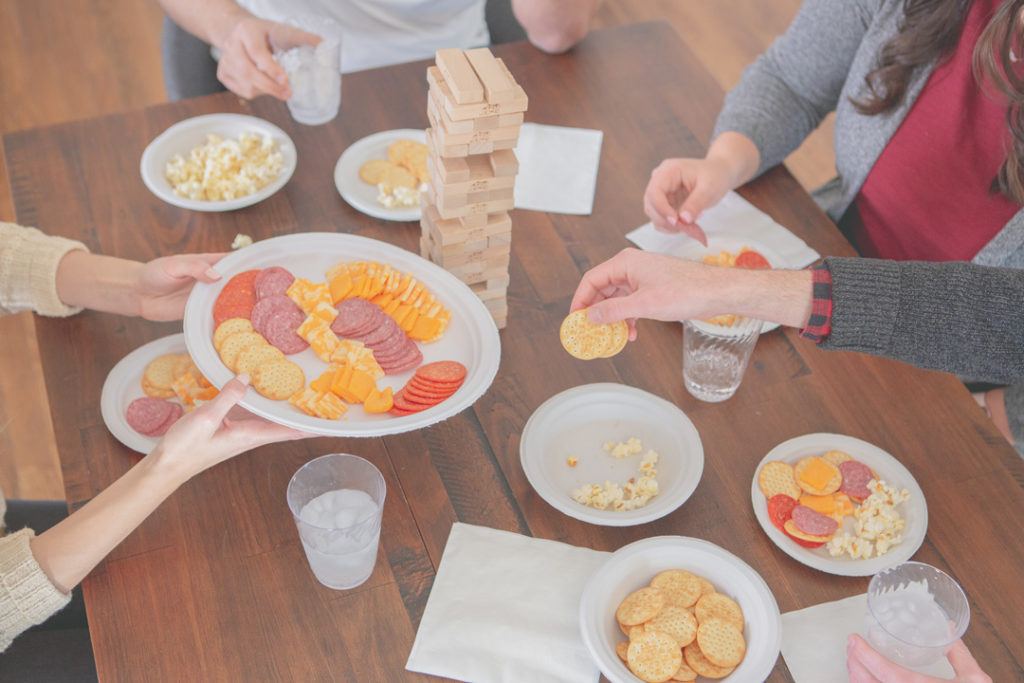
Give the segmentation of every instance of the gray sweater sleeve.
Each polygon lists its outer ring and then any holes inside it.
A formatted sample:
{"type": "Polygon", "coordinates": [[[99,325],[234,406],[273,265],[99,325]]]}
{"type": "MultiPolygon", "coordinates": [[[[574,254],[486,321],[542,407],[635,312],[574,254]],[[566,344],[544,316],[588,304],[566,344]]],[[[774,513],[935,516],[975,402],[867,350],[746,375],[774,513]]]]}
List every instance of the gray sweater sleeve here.
{"type": "Polygon", "coordinates": [[[739,84],[727,95],[724,106],[716,122],[713,138],[726,131],[739,132],[752,140],[760,151],[759,174],[783,161],[821,122],[828,113],[835,109],[855,56],[878,5],[878,0],[806,0],[788,29],[745,71],[739,84]]]}
{"type": "Polygon", "coordinates": [[[938,263],[889,261],[855,258],[827,258],[826,262],[833,278],[833,308],[831,333],[822,345],[828,349],[857,351],[894,358],[922,367],[941,370],[985,381],[1007,383],[1024,378],[1024,271],[958,262],[938,263]]]}

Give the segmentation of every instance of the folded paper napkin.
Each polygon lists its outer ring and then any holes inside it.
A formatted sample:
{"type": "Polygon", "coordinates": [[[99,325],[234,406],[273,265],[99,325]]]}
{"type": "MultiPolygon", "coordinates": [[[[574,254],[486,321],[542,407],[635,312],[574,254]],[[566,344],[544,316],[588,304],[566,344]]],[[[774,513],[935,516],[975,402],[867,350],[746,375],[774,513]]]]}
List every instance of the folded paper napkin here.
{"type": "MultiPolygon", "coordinates": [[[[785,262],[787,267],[795,269],[806,267],[822,257],[802,240],[735,192],[729,192],[718,204],[702,214],[698,222],[709,238],[726,237],[742,240],[747,239],[762,243],[776,252],[785,262]]],[[[658,231],[650,222],[625,235],[628,239],[642,249],[667,254],[675,254],[678,249],[691,242],[692,238],[679,234],[668,234],[658,231]]]]}
{"type": "Polygon", "coordinates": [[[508,682],[595,683],[599,674],[581,639],[578,620],[580,596],[590,576],[609,557],[608,553],[457,522],[451,532],[406,666],[407,670],[479,683],[508,682]]]}
{"type": "Polygon", "coordinates": [[[555,213],[587,215],[592,213],[603,135],[603,131],[587,129],[525,123],[521,128],[516,151],[520,166],[515,186],[515,208],[555,213]]]}
{"type": "MultiPolygon", "coordinates": [[[[865,593],[840,600],[782,614],[783,635],[782,644],[782,655],[796,683],[847,683],[846,653],[847,639],[851,633],[865,634],[865,617],[867,609],[867,597],[865,593]]],[[[945,658],[932,665],[916,669],[920,673],[951,680],[955,673],[945,658]]]]}

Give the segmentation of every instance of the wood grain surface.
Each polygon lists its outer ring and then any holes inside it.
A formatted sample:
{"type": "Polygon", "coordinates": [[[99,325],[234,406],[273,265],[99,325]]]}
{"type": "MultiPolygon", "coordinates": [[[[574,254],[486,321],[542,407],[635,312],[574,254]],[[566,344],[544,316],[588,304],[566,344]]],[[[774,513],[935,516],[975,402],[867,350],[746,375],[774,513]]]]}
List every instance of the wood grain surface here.
{"type": "MultiPolygon", "coordinates": [[[[98,667],[102,680],[401,680],[417,678],[403,669],[451,524],[458,520],[609,551],[652,535],[677,534],[705,538],[742,557],[763,575],[784,612],[865,591],[867,579],[827,576],[796,563],[769,542],[751,512],[748,492],[757,461],[779,442],[807,432],[832,431],[863,438],[896,455],[915,475],[929,501],[929,533],[916,558],[953,573],[971,598],[972,622],[966,640],[997,682],[1022,676],[1024,612],[1007,604],[1024,580],[1023,466],[955,378],[861,355],[822,352],[790,331],[764,336],[738,395],[723,405],[702,404],[685,393],[680,376],[681,335],[679,324],[642,323],[640,339],[612,360],[574,361],[561,351],[556,333],[582,272],[627,245],[622,235],[644,221],[640,198],[651,168],[666,156],[702,153],[723,96],[719,87],[666,23],[651,23],[595,32],[571,55],[549,57],[523,44],[495,48],[530,95],[529,121],[603,129],[605,133],[594,213],[586,217],[515,212],[509,326],[502,332],[503,362],[495,383],[471,411],[423,432],[370,440],[324,439],[266,447],[213,468],[181,488],[83,583],[98,667]],[[693,419],[703,439],[707,461],[700,488],[682,508],[657,522],[634,528],[596,528],[550,509],[530,488],[519,464],[519,433],[533,409],[553,394],[581,383],[619,381],[671,399],[693,419]],[[379,466],[389,486],[379,561],[369,581],[354,591],[336,592],[320,586],[310,574],[283,496],[288,478],[305,461],[327,452],[356,452],[379,466]]],[[[355,140],[383,129],[426,126],[424,62],[344,76],[342,115],[323,127],[293,124],[284,105],[264,98],[247,104],[227,94],[8,135],[3,140],[17,220],[85,241],[93,250],[142,260],[173,252],[225,250],[238,231],[260,238],[303,231],[348,231],[416,250],[418,226],[379,223],[348,208],[334,190],[332,171],[339,154],[355,140]],[[183,118],[218,111],[249,112],[282,126],[297,143],[299,166],[285,189],[257,206],[227,214],[198,214],[168,206],[147,192],[138,175],[139,156],[152,137],[183,118]]],[[[137,460],[106,431],[98,410],[99,387],[118,359],[145,342],[181,328],[86,312],[70,319],[37,321],[38,338],[68,501],[80,507],[137,460]]],[[[779,167],[743,189],[742,194],[824,254],[851,254],[852,249],[788,172],[779,167]]],[[[773,681],[792,680],[780,657],[773,681]]]]}

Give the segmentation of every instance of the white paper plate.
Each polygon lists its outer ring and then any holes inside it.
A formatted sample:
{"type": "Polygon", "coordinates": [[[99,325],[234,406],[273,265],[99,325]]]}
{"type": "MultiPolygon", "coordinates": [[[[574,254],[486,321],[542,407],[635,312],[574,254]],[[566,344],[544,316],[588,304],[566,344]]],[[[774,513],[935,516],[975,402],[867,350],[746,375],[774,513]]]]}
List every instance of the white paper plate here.
{"type": "MultiPolygon", "coordinates": [[[[704,246],[695,240],[688,240],[682,245],[672,251],[672,255],[691,261],[701,261],[705,255],[716,255],[722,251],[737,252],[744,247],[758,251],[774,269],[789,269],[794,267],[786,262],[779,254],[768,246],[755,240],[741,239],[723,236],[708,238],[708,247],[704,246]]],[[[762,328],[762,334],[779,329],[780,324],[766,322],[762,328]]]]}
{"type": "Polygon", "coordinates": [[[154,139],[144,150],[140,164],[140,172],[144,183],[150,191],[165,202],[185,209],[214,212],[235,210],[255,204],[271,196],[287,183],[296,168],[297,154],[294,143],[284,131],[272,123],[256,117],[238,114],[220,113],[190,118],[173,125],[154,139]],[[192,149],[205,143],[207,135],[212,133],[227,138],[238,138],[242,132],[252,132],[270,136],[276,141],[284,160],[284,165],[277,179],[257,192],[237,199],[221,201],[205,201],[188,199],[176,195],[165,176],[166,164],[176,153],[186,157],[192,149]]]}
{"type": "Polygon", "coordinates": [[[625,639],[615,619],[616,608],[628,594],[647,585],[656,574],[666,569],[684,569],[702,576],[713,583],[718,591],[734,599],[742,609],[745,621],[744,634],[747,646],[745,657],[732,674],[721,680],[742,683],[765,680],[774,667],[780,651],[782,634],[780,613],[774,596],[762,577],[741,559],[716,545],[699,539],[677,536],[661,536],[637,541],[618,550],[593,574],[583,592],[580,608],[580,628],[583,641],[602,673],[613,683],[636,683],[637,679],[615,653],[615,644],[625,639]]]}
{"type": "Polygon", "coordinates": [[[400,208],[386,208],[377,201],[378,188],[363,181],[359,176],[359,170],[363,164],[372,159],[388,159],[387,149],[389,145],[398,139],[409,139],[425,143],[426,137],[423,129],[396,129],[378,133],[365,137],[349,146],[339,158],[334,171],[335,185],[342,198],[355,209],[372,217],[390,221],[419,221],[422,214],[420,207],[400,208]]]}
{"type": "Polygon", "coordinates": [[[909,560],[922,545],[927,529],[928,515],[925,496],[910,472],[893,456],[876,446],[856,438],[839,434],[815,433],[790,439],[773,448],[762,460],[756,469],[751,488],[751,496],[754,512],[763,530],[776,545],[792,558],[808,566],[830,574],[845,576],[869,576],[909,560]],[[906,488],[910,494],[909,500],[897,508],[905,520],[902,542],[880,557],[856,560],[849,557],[831,557],[825,547],[810,549],[798,545],[772,524],[767,511],[767,500],[758,485],[757,476],[762,466],[769,461],[780,460],[794,465],[804,457],[822,454],[830,450],[841,450],[869,467],[888,484],[898,489],[906,488]]]}
{"type": "MultiPolygon", "coordinates": [[[[410,273],[452,311],[452,320],[441,340],[420,345],[425,363],[440,360],[455,360],[463,363],[468,371],[465,382],[453,396],[434,407],[409,416],[369,415],[358,405],[352,405],[342,420],[327,420],[306,415],[286,401],[272,401],[251,390],[240,403],[249,411],[273,421],[307,432],[336,436],[369,437],[400,433],[425,427],[446,419],[469,407],[487,390],[496,374],[500,360],[500,340],[493,319],[479,298],[463,283],[441,268],[404,249],[375,240],[353,235],[332,233],[300,233],[260,241],[224,257],[215,267],[225,276],[215,284],[197,283],[188,299],[184,320],[185,337],[188,349],[200,371],[219,389],[234,375],[220,360],[212,344],[214,325],[212,310],[217,296],[230,277],[243,271],[277,265],[286,268],[296,276],[319,282],[324,281],[326,271],[340,261],[372,260],[386,263],[399,270],[410,273]]],[[[327,365],[308,350],[287,357],[302,367],[308,383],[326,370],[327,365]]],[[[378,381],[378,387],[390,386],[397,392],[413,374],[411,370],[400,375],[388,376],[378,381]]]]}
{"type": "Polygon", "coordinates": [[[179,333],[152,341],[131,352],[117,363],[108,374],[101,391],[101,415],[109,431],[123,444],[129,448],[143,454],[148,454],[158,443],[159,439],[141,434],[129,426],[125,419],[126,410],[133,400],[145,396],[141,384],[143,374],[147,365],[157,357],[166,354],[187,352],[183,333],[179,333]]]}
{"type": "Polygon", "coordinates": [[[704,457],[702,443],[694,424],[676,405],[642,390],[616,383],[597,383],[572,388],[549,398],[530,417],[522,433],[520,447],[521,464],[531,485],[544,500],[560,511],[576,519],[603,526],[632,526],[656,520],[676,510],[692,495],[702,476],[704,457]],[[645,507],[628,511],[599,510],[582,505],[571,498],[571,491],[583,484],[611,481],[621,484],[637,474],[642,453],[622,459],[614,458],[602,449],[607,441],[623,442],[634,436],[642,440],[645,451],[652,449],[658,453],[657,476],[660,491],[645,507]],[[574,468],[567,465],[568,456],[577,457],[578,463],[574,468]]]}

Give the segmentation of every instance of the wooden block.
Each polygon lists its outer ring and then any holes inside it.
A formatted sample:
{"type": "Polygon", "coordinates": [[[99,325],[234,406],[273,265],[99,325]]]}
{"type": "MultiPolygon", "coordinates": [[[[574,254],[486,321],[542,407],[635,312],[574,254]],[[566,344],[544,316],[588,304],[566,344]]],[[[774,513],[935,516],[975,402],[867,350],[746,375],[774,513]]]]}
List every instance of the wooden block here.
{"type": "Polygon", "coordinates": [[[493,175],[499,177],[515,176],[518,172],[519,166],[517,158],[514,152],[510,150],[500,150],[494,152],[489,156],[489,160],[493,175]]]}
{"type": "Polygon", "coordinates": [[[476,250],[462,249],[449,247],[447,249],[433,245],[432,252],[435,262],[447,268],[462,266],[474,263],[482,263],[484,267],[480,269],[485,270],[489,266],[495,266],[503,263],[507,264],[510,252],[510,244],[487,247],[484,239],[484,247],[476,250]]]}
{"type": "Polygon", "coordinates": [[[488,130],[513,125],[521,125],[524,121],[524,113],[522,112],[483,116],[461,121],[453,121],[445,110],[442,102],[443,96],[438,88],[430,87],[428,91],[428,114],[432,107],[439,120],[446,130],[452,133],[463,133],[482,130],[488,130]]]}
{"type": "Polygon", "coordinates": [[[486,287],[489,289],[506,288],[510,285],[510,276],[507,272],[499,277],[492,278],[485,280],[486,287]]]}
{"type": "Polygon", "coordinates": [[[466,182],[472,179],[472,171],[468,158],[464,157],[448,158],[436,157],[432,158],[428,156],[428,163],[433,163],[443,183],[459,183],[466,182]]]}
{"type": "Polygon", "coordinates": [[[468,154],[470,155],[490,153],[494,151],[503,150],[509,150],[514,148],[518,139],[518,133],[515,139],[492,140],[490,141],[470,142],[468,145],[468,154]]]}
{"type": "Polygon", "coordinates": [[[438,143],[443,146],[467,144],[471,144],[479,142],[512,140],[517,142],[520,129],[519,124],[487,130],[477,130],[461,133],[457,133],[447,130],[432,108],[428,106],[428,118],[434,130],[438,143]]]}
{"type": "Polygon", "coordinates": [[[493,235],[488,237],[488,246],[495,246],[501,244],[510,244],[512,239],[511,231],[510,232],[498,235],[493,235]]]}
{"type": "Polygon", "coordinates": [[[515,90],[516,84],[507,68],[499,64],[489,49],[485,48],[466,50],[464,54],[483,86],[486,99],[488,103],[502,103],[512,100],[515,96],[515,90]]]}
{"type": "Polygon", "coordinates": [[[449,217],[452,212],[472,204],[490,201],[492,190],[483,190],[470,193],[450,193],[446,191],[447,186],[438,186],[431,184],[433,202],[442,217],[449,217]]]}
{"type": "Polygon", "coordinates": [[[475,229],[482,228],[488,224],[489,220],[489,214],[477,214],[472,214],[460,217],[456,219],[461,224],[464,229],[475,229]]]}
{"type": "Polygon", "coordinates": [[[429,67],[427,74],[429,84],[439,90],[441,103],[448,116],[454,121],[462,121],[490,116],[524,112],[528,109],[528,99],[524,90],[519,86],[515,86],[515,95],[512,100],[500,103],[485,103],[462,104],[456,103],[449,87],[441,73],[437,67],[429,67]]]}
{"type": "Polygon", "coordinates": [[[501,278],[507,274],[510,258],[510,253],[490,256],[484,260],[475,260],[452,266],[446,266],[447,270],[460,279],[475,277],[477,282],[501,278]]]}
{"type": "Polygon", "coordinates": [[[434,243],[443,246],[459,244],[469,241],[488,239],[492,236],[509,233],[511,226],[511,221],[508,213],[497,213],[489,215],[475,215],[471,217],[473,225],[466,226],[464,219],[452,219],[446,220],[440,217],[435,206],[428,201],[423,203],[423,213],[420,223],[424,233],[428,234],[434,243]]]}
{"type": "Polygon", "coordinates": [[[494,177],[486,155],[480,155],[463,158],[469,163],[471,175],[469,180],[462,182],[446,182],[431,159],[427,161],[428,174],[431,184],[436,187],[439,195],[463,195],[484,190],[510,188],[514,186],[516,176],[494,177]]]}
{"type": "Polygon", "coordinates": [[[426,131],[427,143],[429,149],[429,153],[436,157],[446,158],[461,157],[465,157],[469,155],[469,144],[441,146],[434,133],[434,129],[429,127],[426,131]]]}
{"type": "Polygon", "coordinates": [[[444,207],[438,204],[438,199],[434,193],[433,188],[428,186],[429,200],[437,209],[440,216],[445,219],[458,218],[475,214],[488,214],[512,210],[514,203],[513,188],[508,188],[488,191],[488,201],[467,204],[456,208],[444,207]]]}
{"type": "Polygon", "coordinates": [[[488,288],[486,281],[470,285],[471,290],[483,301],[504,298],[507,296],[507,286],[492,288],[488,288]]]}
{"type": "Polygon", "coordinates": [[[493,317],[507,317],[508,311],[508,305],[507,298],[503,298],[499,299],[494,299],[483,302],[493,317]]]}
{"type": "Polygon", "coordinates": [[[461,105],[484,102],[484,87],[463,51],[455,48],[438,49],[435,56],[438,68],[451,93],[453,102],[461,105]]]}

